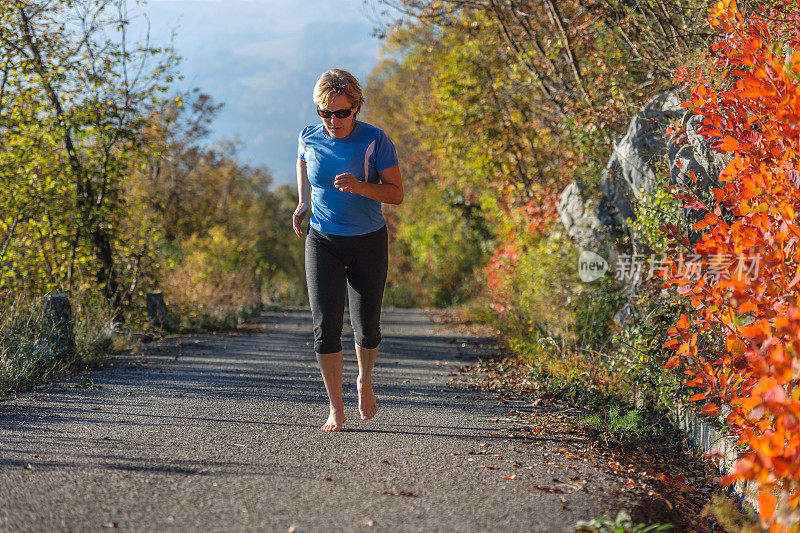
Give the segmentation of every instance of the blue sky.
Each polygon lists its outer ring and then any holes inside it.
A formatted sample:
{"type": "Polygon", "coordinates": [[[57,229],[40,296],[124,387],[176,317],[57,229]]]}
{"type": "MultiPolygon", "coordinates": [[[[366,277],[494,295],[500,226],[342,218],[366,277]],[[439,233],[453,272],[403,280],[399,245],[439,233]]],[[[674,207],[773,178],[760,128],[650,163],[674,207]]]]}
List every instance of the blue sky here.
{"type": "Polygon", "coordinates": [[[215,102],[225,104],[213,126],[213,138],[239,139],[243,145],[238,158],[242,163],[267,166],[274,173],[276,185],[295,182],[294,169],[299,131],[306,125],[319,121],[311,97],[314,83],[320,74],[330,68],[343,68],[353,73],[363,83],[377,62],[382,42],[372,36],[375,19],[374,0],[253,0],[148,0],[148,3],[129,4],[129,17],[133,20],[131,36],[141,35],[145,24],[142,14],[146,13],[151,23],[151,45],[167,45],[171,28],[176,29],[175,50],[183,58],[180,69],[185,78],[175,86],[182,89],[196,87],[212,96],[215,102]]]}

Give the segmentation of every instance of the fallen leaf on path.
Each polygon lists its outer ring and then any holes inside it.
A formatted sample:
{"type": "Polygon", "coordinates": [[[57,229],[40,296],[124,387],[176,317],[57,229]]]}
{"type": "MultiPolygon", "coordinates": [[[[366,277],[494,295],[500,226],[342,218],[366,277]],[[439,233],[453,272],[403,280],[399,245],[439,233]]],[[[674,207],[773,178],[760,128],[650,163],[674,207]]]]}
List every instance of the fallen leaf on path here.
{"type": "Polygon", "coordinates": [[[540,491],[550,493],[556,493],[560,494],[564,492],[559,489],[555,488],[544,487],[541,487],[537,485],[534,485],[533,488],[540,491]]]}
{"type": "Polygon", "coordinates": [[[516,478],[516,474],[512,474],[514,475],[506,476],[501,476],[502,479],[505,479],[512,480],[516,478]]]}

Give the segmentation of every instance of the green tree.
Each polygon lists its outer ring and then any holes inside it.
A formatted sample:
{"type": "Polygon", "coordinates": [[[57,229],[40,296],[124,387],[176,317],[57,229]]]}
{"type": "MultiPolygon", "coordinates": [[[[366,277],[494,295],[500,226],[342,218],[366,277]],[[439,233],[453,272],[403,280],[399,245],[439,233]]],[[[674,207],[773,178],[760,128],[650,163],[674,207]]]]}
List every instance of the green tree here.
{"type": "Polygon", "coordinates": [[[296,237],[291,227],[291,215],[297,193],[287,186],[271,189],[273,178],[269,170],[263,167],[250,167],[237,162],[238,144],[221,139],[208,146],[209,126],[222,106],[196,88],[175,99],[166,100],[149,116],[148,145],[152,148],[141,166],[129,170],[126,193],[130,205],[128,231],[135,233],[137,226],[155,227],[156,240],[144,243],[139,254],[149,265],[144,269],[150,274],[138,288],[139,294],[149,288],[169,291],[173,302],[185,308],[221,305],[234,306],[237,301],[251,298],[250,285],[259,282],[269,293],[277,285],[292,294],[286,298],[294,303],[303,293],[297,288],[305,286],[302,241],[296,237]],[[207,290],[198,288],[201,281],[208,284],[207,290]]]}
{"type": "Polygon", "coordinates": [[[0,5],[0,63],[3,75],[0,91],[0,128],[5,142],[0,158],[3,184],[0,262],[0,288],[38,292],[98,287],[117,308],[131,285],[131,264],[136,262],[120,229],[127,205],[123,194],[126,171],[146,150],[143,133],[149,108],[172,82],[177,58],[168,49],[156,48],[144,43],[132,50],[126,39],[128,21],[126,0],[31,0],[0,5]]]}

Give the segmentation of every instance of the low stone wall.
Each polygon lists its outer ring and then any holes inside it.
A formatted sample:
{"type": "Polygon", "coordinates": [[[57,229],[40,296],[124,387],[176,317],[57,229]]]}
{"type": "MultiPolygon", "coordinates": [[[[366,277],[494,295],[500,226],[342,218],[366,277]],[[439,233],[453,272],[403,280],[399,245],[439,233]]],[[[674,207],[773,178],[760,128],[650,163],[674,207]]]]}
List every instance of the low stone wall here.
{"type": "MultiPolygon", "coordinates": [[[[670,411],[669,417],[674,426],[683,431],[691,440],[694,446],[705,455],[711,458],[716,465],[721,475],[726,475],[731,469],[739,456],[739,450],[736,444],[736,438],[716,429],[713,425],[703,420],[694,412],[686,406],[680,404],[670,411]]],[[[752,485],[742,482],[738,482],[730,488],[741,502],[753,513],[757,508],[757,494],[752,485]]]]}

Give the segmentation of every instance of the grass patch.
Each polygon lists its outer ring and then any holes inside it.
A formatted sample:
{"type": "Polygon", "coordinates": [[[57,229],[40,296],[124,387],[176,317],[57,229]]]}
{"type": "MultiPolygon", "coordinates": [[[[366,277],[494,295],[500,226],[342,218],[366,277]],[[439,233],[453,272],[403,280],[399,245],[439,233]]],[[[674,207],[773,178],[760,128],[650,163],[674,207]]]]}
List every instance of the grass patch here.
{"type": "Polygon", "coordinates": [[[592,412],[589,416],[582,418],[580,422],[591,431],[596,439],[607,448],[632,448],[650,441],[671,438],[681,441],[683,435],[668,422],[667,411],[650,406],[636,407],[623,395],[613,388],[586,385],[590,378],[587,373],[551,373],[548,369],[517,357],[507,357],[501,360],[483,359],[477,364],[477,370],[488,373],[490,380],[496,380],[498,386],[521,393],[531,393],[556,399],[592,412]]]}
{"type": "Polygon", "coordinates": [[[575,531],[586,532],[611,533],[652,533],[670,531],[674,527],[669,524],[653,524],[649,525],[641,524],[633,524],[630,516],[624,511],[620,511],[614,520],[601,516],[600,518],[588,521],[579,521],[575,527],[575,531]]]}
{"type": "Polygon", "coordinates": [[[619,406],[603,407],[599,412],[581,420],[605,446],[611,446],[632,447],[648,439],[655,438],[664,434],[664,428],[658,421],[654,421],[643,411],[635,408],[629,409],[619,406]]]}
{"type": "Polygon", "coordinates": [[[72,386],[75,388],[94,390],[102,388],[102,385],[99,385],[95,379],[91,378],[83,378],[80,382],[72,386]]]}
{"type": "Polygon", "coordinates": [[[20,389],[50,378],[55,375],[64,371],[70,364],[75,355],[57,344],[58,332],[48,324],[44,314],[44,299],[20,295],[10,296],[0,297],[2,308],[0,315],[0,393],[20,389]]]}

